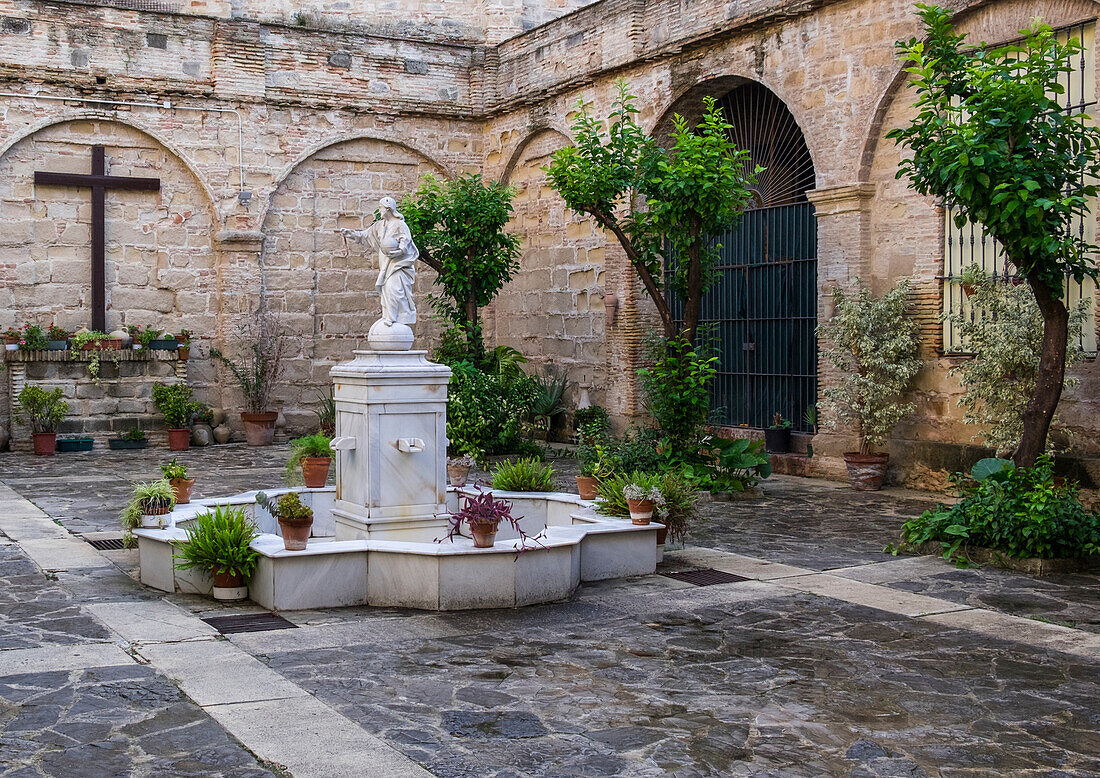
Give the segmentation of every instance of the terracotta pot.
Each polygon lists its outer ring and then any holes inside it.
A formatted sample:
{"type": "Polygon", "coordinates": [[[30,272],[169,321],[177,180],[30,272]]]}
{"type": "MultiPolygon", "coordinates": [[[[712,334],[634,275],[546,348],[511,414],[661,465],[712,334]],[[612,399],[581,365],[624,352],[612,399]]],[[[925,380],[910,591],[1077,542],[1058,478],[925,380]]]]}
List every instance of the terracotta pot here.
{"type": "Polygon", "coordinates": [[[56,432],[36,432],[32,433],[33,439],[33,448],[35,455],[42,456],[54,456],[56,448],[56,432]]]}
{"type": "Polygon", "coordinates": [[[177,350],[178,359],[182,361],[187,361],[189,358],[190,346],[184,346],[180,345],[177,350]]]}
{"type": "Polygon", "coordinates": [[[450,485],[454,487],[458,487],[465,486],[471,466],[447,464],[447,473],[450,485]]]}
{"type": "Polygon", "coordinates": [[[596,498],[598,494],[598,479],[590,476],[579,476],[575,476],[580,498],[586,500],[592,500],[596,498]]]}
{"type": "Polygon", "coordinates": [[[475,548],[492,548],[495,542],[495,536],[497,532],[497,525],[493,524],[469,524],[471,534],[475,548]]]}
{"type": "Polygon", "coordinates": [[[177,504],[188,504],[190,501],[191,494],[195,481],[194,479],[188,479],[174,478],[169,481],[175,495],[177,504]]]}
{"type": "Polygon", "coordinates": [[[648,525],[651,521],[655,507],[653,501],[649,499],[644,499],[640,500],[627,500],[631,519],[633,524],[638,525],[648,525]]]}
{"type": "Polygon", "coordinates": [[[668,530],[667,526],[662,525],[656,532],[656,544],[661,546],[665,545],[667,538],[668,530]]]}
{"type": "Polygon", "coordinates": [[[119,338],[112,338],[103,340],[88,342],[83,345],[82,350],[89,351],[117,350],[122,348],[122,340],[119,338]]]}
{"type": "Polygon", "coordinates": [[[241,413],[241,419],[243,423],[247,444],[251,446],[268,446],[272,444],[275,430],[275,423],[278,417],[278,413],[269,412],[265,413],[241,413]]]}
{"type": "Polygon", "coordinates": [[[882,488],[886,474],[889,455],[885,453],[864,455],[857,452],[849,452],[844,454],[844,461],[847,469],[850,484],[854,489],[864,491],[876,491],[882,488]]]}
{"type": "Polygon", "coordinates": [[[301,521],[287,522],[280,518],[279,523],[280,530],[284,541],[284,548],[287,550],[302,550],[306,549],[313,522],[312,513],[308,521],[301,521]]]}
{"type": "Polygon", "coordinates": [[[323,488],[326,484],[331,462],[331,457],[303,457],[300,462],[306,488],[323,488]]]}
{"type": "Polygon", "coordinates": [[[214,586],[225,588],[235,588],[243,585],[243,578],[240,574],[218,573],[212,575],[214,586]]]}
{"type": "Polygon", "coordinates": [[[168,432],[169,451],[185,451],[189,449],[191,432],[190,428],[169,428],[168,432]]]}
{"type": "Polygon", "coordinates": [[[240,575],[233,575],[222,573],[216,573],[212,575],[213,581],[212,596],[217,600],[225,602],[238,601],[247,599],[248,589],[240,575]]]}

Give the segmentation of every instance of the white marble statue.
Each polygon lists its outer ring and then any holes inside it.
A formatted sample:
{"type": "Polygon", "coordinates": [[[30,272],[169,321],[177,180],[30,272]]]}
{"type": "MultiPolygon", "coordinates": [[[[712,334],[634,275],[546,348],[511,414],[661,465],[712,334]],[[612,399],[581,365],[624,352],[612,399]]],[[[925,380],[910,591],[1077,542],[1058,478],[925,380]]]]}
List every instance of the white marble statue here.
{"type": "Polygon", "coordinates": [[[419,253],[404,218],[399,212],[394,198],[387,196],[379,200],[380,216],[367,230],[341,230],[344,236],[351,239],[378,253],[379,273],[376,284],[381,296],[381,319],[372,326],[369,339],[373,347],[405,349],[411,347],[412,333],[408,325],[416,323],[416,312],[413,297],[413,286],[415,279],[415,268],[419,253]]]}

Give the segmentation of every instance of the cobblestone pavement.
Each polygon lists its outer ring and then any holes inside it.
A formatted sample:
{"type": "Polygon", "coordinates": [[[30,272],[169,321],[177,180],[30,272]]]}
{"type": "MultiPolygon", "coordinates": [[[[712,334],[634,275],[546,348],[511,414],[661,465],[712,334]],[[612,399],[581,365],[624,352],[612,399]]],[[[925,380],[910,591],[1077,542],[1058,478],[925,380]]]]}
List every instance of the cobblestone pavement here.
{"type": "MultiPolygon", "coordinates": [[[[711,565],[757,579],[702,589],[661,576],[585,585],[569,602],[517,610],[441,614],[366,608],[288,613],[298,629],[216,637],[195,617],[258,610],[254,605],[220,606],[205,598],[161,594],[135,584],[136,551],[112,551],[46,565],[46,575],[27,555],[43,560],[42,536],[56,534],[88,551],[65,531],[114,530],[129,480],[155,478],[168,452],[146,450],[137,456],[95,452],[45,459],[0,454],[0,480],[46,511],[27,537],[0,538],[0,775],[189,776],[326,775],[340,771],[310,766],[315,757],[347,758],[357,775],[418,775],[370,768],[378,757],[345,730],[338,736],[304,734],[311,746],[275,760],[253,745],[262,724],[218,711],[277,704],[285,717],[266,727],[287,736],[302,710],[380,737],[381,747],[440,776],[905,776],[1100,776],[1100,646],[1096,574],[1038,578],[992,569],[958,570],[933,557],[893,557],[881,551],[907,517],[936,498],[902,490],[863,495],[826,482],[780,477],[767,480],[763,500],[707,504],[684,549],[667,551],[663,571],[711,565]],[[84,661],[79,651],[113,652],[97,663],[84,661]],[[256,757],[284,763],[301,758],[293,771],[256,757]]],[[[181,454],[198,479],[197,494],[210,496],[281,484],[286,447],[224,446],[181,454]]],[[[576,463],[558,460],[559,484],[569,485],[576,463]]]]}

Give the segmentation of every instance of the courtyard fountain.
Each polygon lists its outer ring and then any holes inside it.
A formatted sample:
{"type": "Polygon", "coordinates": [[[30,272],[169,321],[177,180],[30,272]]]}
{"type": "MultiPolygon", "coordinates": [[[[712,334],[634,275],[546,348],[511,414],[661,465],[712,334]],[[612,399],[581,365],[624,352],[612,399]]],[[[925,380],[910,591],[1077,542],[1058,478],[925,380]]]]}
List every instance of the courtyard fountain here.
{"type": "Polygon", "coordinates": [[[187,541],[186,525],[198,515],[219,505],[243,508],[262,533],[251,544],[261,557],[249,585],[249,598],[268,609],[287,610],[363,605],[445,610],[515,607],[565,599],[583,582],[654,573],[658,559],[657,524],[641,525],[595,513],[592,503],[568,493],[495,493],[512,502],[523,536],[503,525],[493,548],[477,548],[466,533],[446,540],[451,517],[467,490],[446,485],[446,407],[450,368],[428,361],[426,351],[412,349],[415,315],[411,291],[418,251],[392,197],[380,202],[382,216],[366,231],[345,231],[345,235],[378,254],[382,317],[370,328],[367,350],[354,351],[354,359],[331,368],[336,406],[335,487],[264,490],[271,496],[294,490],[315,515],[312,534],[304,551],[285,550],[276,518],[256,501],[256,490],[175,507],[163,529],[137,529],[141,583],[163,591],[208,594],[214,584],[205,572],[175,568],[173,544],[187,541]]]}

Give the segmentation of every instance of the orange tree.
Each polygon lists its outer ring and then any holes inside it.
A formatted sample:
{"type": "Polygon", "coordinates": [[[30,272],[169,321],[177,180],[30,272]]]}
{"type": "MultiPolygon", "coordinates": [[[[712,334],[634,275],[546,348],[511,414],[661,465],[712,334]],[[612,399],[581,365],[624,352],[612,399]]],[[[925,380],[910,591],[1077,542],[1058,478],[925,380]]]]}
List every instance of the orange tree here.
{"type": "Polygon", "coordinates": [[[927,38],[897,43],[918,98],[917,114],[910,124],[888,134],[913,154],[897,171],[921,194],[935,196],[957,210],[956,222],[976,221],[1001,245],[1008,259],[1027,281],[1043,317],[1043,335],[1035,384],[1023,414],[1022,436],[1013,456],[1017,466],[1032,466],[1045,449],[1050,426],[1063,390],[1070,316],[1064,299],[1064,280],[1068,276],[1080,281],[1097,273],[1089,254],[1097,249],[1072,230],[1075,219],[1089,218],[1089,201],[1098,193],[1093,181],[1100,177],[1100,133],[1085,115],[1062,111],[1057,97],[1065,91],[1058,79],[1071,70],[1068,60],[1082,49],[1077,41],[1059,42],[1050,27],[1038,24],[1023,32],[1022,41],[1000,48],[974,47],[953,30],[949,12],[936,6],[918,5],[927,38]]]}

